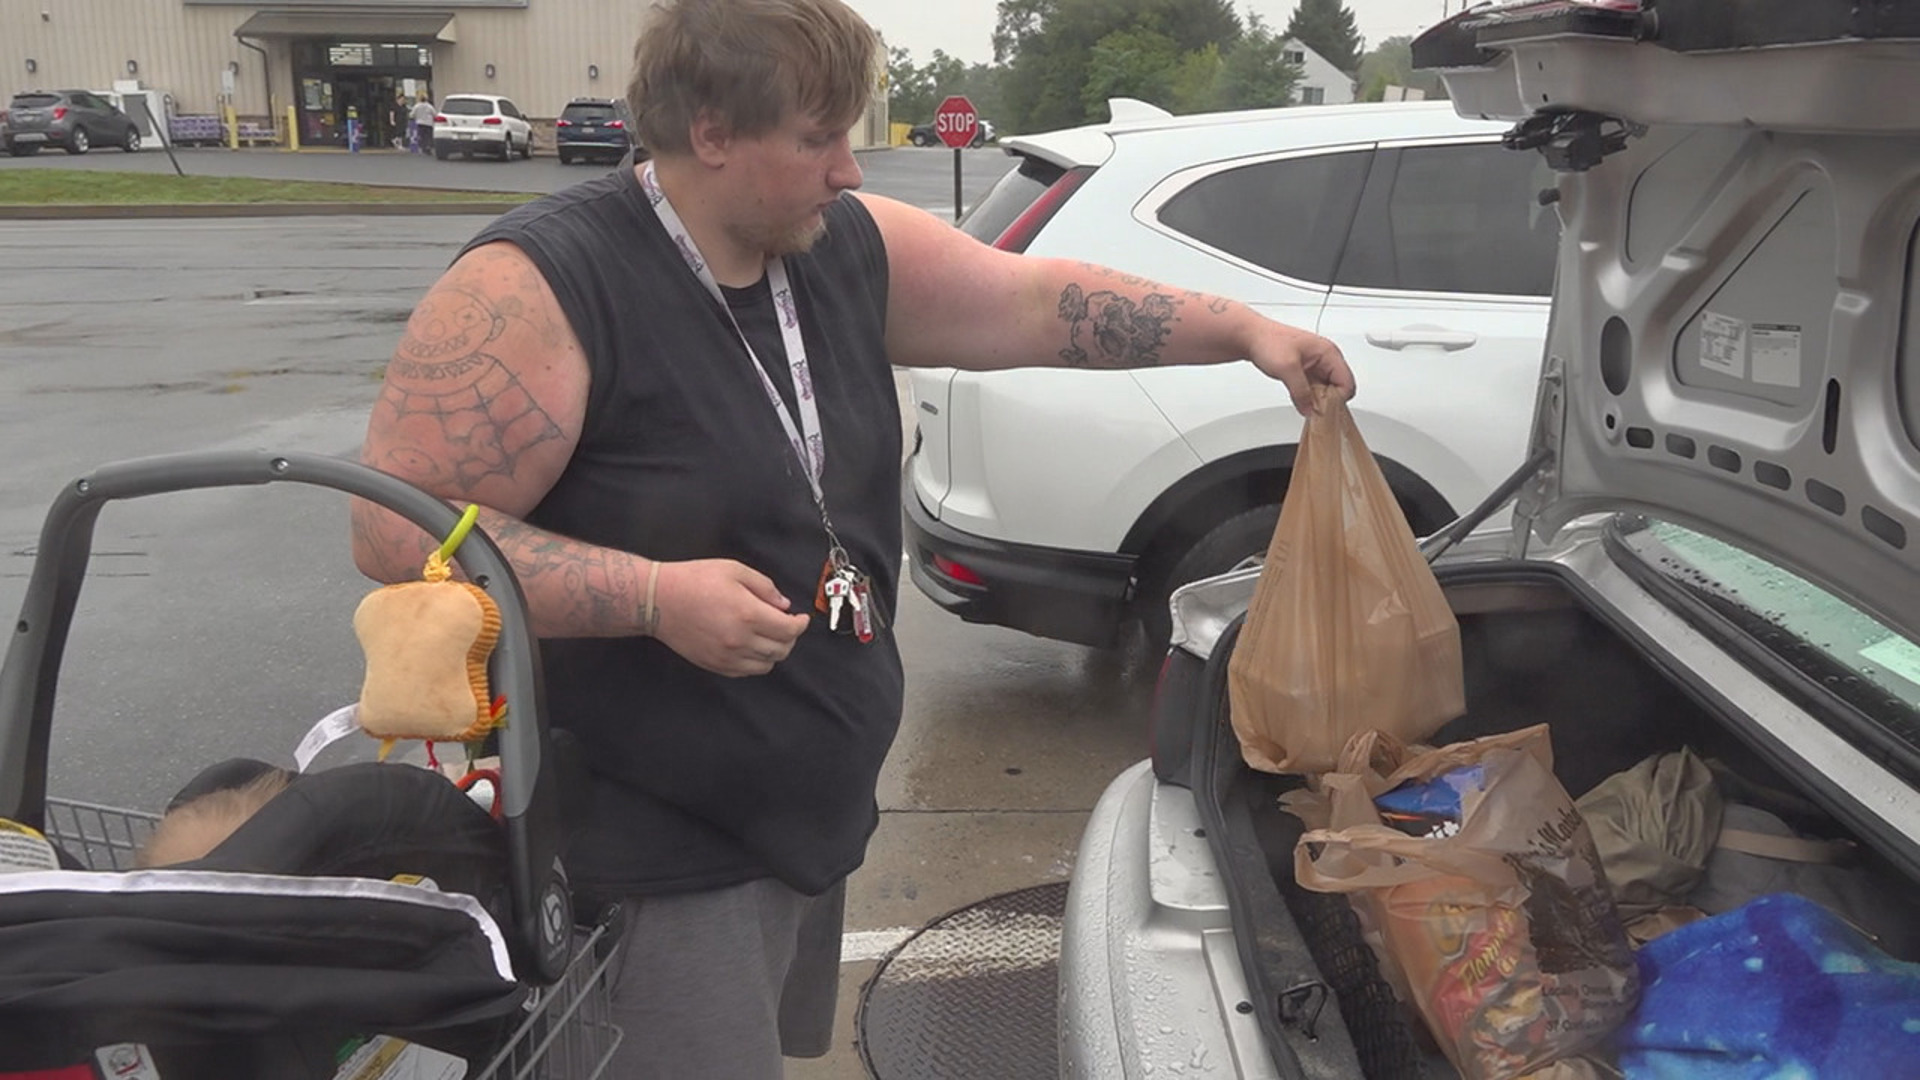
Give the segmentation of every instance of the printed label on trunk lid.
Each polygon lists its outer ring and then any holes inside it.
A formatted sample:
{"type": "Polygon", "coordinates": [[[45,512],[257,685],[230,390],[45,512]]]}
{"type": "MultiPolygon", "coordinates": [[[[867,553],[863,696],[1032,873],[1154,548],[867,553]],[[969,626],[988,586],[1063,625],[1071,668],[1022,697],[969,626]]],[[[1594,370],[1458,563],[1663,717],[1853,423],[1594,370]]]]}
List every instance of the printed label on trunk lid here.
{"type": "Polygon", "coordinates": [[[1796,388],[1801,385],[1802,357],[1802,328],[1796,325],[1754,323],[1750,328],[1749,347],[1752,380],[1758,384],[1796,388]]]}
{"type": "Polygon", "coordinates": [[[1700,326],[1700,363],[1706,370],[1736,378],[1745,378],[1747,374],[1747,326],[1742,320],[1705,311],[1700,326]]]}

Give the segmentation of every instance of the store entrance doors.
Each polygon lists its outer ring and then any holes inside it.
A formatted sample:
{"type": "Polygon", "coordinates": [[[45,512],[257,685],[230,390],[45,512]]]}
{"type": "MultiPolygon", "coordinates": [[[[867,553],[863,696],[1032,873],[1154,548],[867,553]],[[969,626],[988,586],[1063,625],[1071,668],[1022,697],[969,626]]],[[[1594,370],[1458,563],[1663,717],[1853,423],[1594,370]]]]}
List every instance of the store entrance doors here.
{"type": "Polygon", "coordinates": [[[406,135],[406,113],[422,94],[431,98],[431,51],[428,46],[410,43],[361,43],[306,40],[293,42],[292,55],[298,98],[296,110],[303,144],[347,146],[348,120],[357,121],[361,148],[391,148],[406,135]]]}

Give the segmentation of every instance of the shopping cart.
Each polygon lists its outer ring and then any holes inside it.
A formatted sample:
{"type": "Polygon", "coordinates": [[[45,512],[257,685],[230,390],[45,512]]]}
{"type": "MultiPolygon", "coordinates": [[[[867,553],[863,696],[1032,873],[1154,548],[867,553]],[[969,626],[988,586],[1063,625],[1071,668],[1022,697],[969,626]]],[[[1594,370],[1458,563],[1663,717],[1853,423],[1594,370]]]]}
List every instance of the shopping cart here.
{"type": "MultiPolygon", "coordinates": [[[[445,503],[403,482],[352,462],[312,455],[214,451],[108,465],[66,487],[47,516],[25,601],[0,673],[0,817],[33,825],[87,870],[128,871],[159,818],[146,812],[48,797],[45,788],[53,694],[68,631],[92,549],[93,526],[105,502],[201,488],[292,482],[330,488],[376,502],[439,536],[451,532],[460,515],[445,503]]],[[[488,591],[500,609],[502,629],[490,666],[491,685],[510,703],[512,721],[498,733],[501,766],[497,797],[509,860],[507,880],[511,916],[501,926],[518,978],[531,987],[510,1035],[474,1077],[478,1080],[590,1080],[603,1074],[623,1036],[610,1015],[610,983],[622,922],[617,906],[595,914],[590,926],[576,926],[570,895],[556,855],[558,837],[557,778],[543,717],[538,665],[523,595],[499,550],[483,533],[474,532],[455,555],[467,578],[488,591]]]]}

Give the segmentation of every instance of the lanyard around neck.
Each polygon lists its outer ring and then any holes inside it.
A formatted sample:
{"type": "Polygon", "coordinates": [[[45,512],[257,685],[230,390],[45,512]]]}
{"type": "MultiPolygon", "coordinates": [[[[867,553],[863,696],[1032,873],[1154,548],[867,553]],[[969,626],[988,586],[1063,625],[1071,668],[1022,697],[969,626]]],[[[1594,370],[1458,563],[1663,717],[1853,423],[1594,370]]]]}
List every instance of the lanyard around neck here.
{"type": "Polygon", "coordinates": [[[658,181],[653,162],[647,162],[641,172],[641,182],[649,200],[690,270],[719,304],[745,348],[767,396],[779,418],[791,448],[800,463],[814,499],[830,534],[821,482],[824,470],[825,450],[796,300],[783,260],[770,257],[765,268],[777,314],[799,413],[798,424],[739,324],[708,265],[658,181]]]}

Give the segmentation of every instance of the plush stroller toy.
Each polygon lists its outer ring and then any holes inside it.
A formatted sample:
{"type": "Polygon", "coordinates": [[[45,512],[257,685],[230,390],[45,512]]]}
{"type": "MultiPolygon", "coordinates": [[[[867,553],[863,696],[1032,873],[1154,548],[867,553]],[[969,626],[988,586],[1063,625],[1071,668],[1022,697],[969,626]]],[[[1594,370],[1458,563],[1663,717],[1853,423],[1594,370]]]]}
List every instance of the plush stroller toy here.
{"type": "Polygon", "coordinates": [[[426,740],[430,758],[434,741],[472,742],[482,739],[505,718],[505,703],[490,698],[487,663],[502,628],[498,608],[484,590],[469,583],[451,580],[449,558],[473,526],[479,508],[470,505],[455,530],[425,564],[422,581],[389,585],[372,592],[359,605],[352,623],[366,659],[366,673],[358,708],[358,724],[366,733],[382,740],[382,760],[399,739],[426,740]]]}

